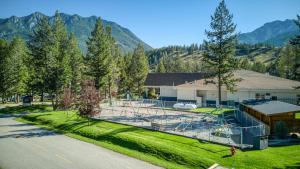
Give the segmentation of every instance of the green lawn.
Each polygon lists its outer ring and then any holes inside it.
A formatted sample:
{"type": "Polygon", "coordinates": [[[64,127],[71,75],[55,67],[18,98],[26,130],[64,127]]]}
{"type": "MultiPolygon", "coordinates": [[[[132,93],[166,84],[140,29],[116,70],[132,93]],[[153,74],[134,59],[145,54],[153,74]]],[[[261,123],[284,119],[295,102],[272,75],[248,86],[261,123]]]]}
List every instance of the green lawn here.
{"type": "Polygon", "coordinates": [[[167,168],[207,168],[215,162],[228,167],[241,168],[247,168],[251,169],[258,168],[295,168],[299,167],[300,155],[300,145],[296,145],[283,147],[272,147],[265,150],[241,151],[237,151],[237,155],[233,157],[228,157],[229,151],[229,147],[213,144],[179,136],[144,129],[131,126],[124,125],[103,121],[98,121],[94,120],[88,123],[87,119],[77,116],[75,112],[71,112],[67,113],[62,111],[49,112],[29,114],[18,120],[37,124],[61,132],[69,136],[99,145],[127,155],[167,168]]]}
{"type": "Polygon", "coordinates": [[[25,107],[21,105],[17,106],[8,106],[2,109],[0,109],[0,114],[18,114],[27,112],[28,113],[32,113],[44,111],[52,111],[52,107],[48,105],[34,105],[27,107],[25,107]]]}
{"type": "Polygon", "coordinates": [[[300,112],[298,113],[296,113],[296,119],[300,119],[300,112]]]}
{"type": "Polygon", "coordinates": [[[197,108],[189,111],[196,113],[206,113],[217,114],[215,115],[221,114],[227,112],[231,112],[232,110],[233,109],[225,108],[219,109],[211,107],[200,107],[202,108],[197,108]]]}
{"type": "Polygon", "coordinates": [[[0,103],[0,107],[11,107],[21,105],[19,104],[21,103],[17,104],[13,102],[10,102],[6,103],[2,104],[4,103],[0,103]]]}

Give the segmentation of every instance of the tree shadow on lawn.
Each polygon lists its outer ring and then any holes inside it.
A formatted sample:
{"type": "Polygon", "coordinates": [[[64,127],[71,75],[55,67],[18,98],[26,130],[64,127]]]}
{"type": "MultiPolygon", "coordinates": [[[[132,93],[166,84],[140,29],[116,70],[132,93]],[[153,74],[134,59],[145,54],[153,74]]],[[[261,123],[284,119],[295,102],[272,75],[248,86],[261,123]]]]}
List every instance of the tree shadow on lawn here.
{"type": "Polygon", "coordinates": [[[172,161],[179,164],[183,164],[186,163],[184,157],[179,154],[175,154],[172,152],[167,150],[167,151],[160,149],[150,144],[146,144],[141,141],[131,138],[131,139],[126,137],[116,136],[117,134],[127,132],[133,132],[141,129],[134,127],[130,127],[128,128],[116,129],[114,131],[99,135],[95,135],[93,139],[98,140],[96,141],[108,142],[115,145],[128,149],[140,152],[147,154],[153,154],[153,156],[158,156],[169,161],[172,161]]]}
{"type": "MultiPolygon", "coordinates": [[[[287,165],[283,168],[288,169],[300,169],[300,162],[299,162],[289,165],[287,165]]],[[[282,168],[276,167],[272,167],[272,169],[280,169],[282,168]]]]}
{"type": "Polygon", "coordinates": [[[6,107],[2,109],[0,109],[0,114],[16,114],[28,112],[32,112],[39,111],[37,112],[47,111],[48,106],[44,105],[34,105],[27,107],[25,107],[21,105],[17,106],[9,107],[6,107]]]}
{"type": "Polygon", "coordinates": [[[69,121],[73,121],[72,120],[68,120],[69,122],[67,123],[61,124],[57,126],[55,126],[55,128],[60,130],[63,131],[75,131],[85,127],[92,126],[96,123],[98,122],[96,121],[94,121],[90,120],[92,121],[85,120],[75,121],[71,122],[69,121]]]}
{"type": "Polygon", "coordinates": [[[0,127],[20,127],[27,126],[31,126],[31,124],[21,123],[19,124],[10,124],[4,125],[0,125],[0,127]]]}
{"type": "Polygon", "coordinates": [[[300,169],[300,162],[290,165],[284,167],[287,169],[300,169]]]}
{"type": "Polygon", "coordinates": [[[222,156],[222,158],[225,158],[232,157],[232,155],[228,155],[230,154],[222,156]]]}

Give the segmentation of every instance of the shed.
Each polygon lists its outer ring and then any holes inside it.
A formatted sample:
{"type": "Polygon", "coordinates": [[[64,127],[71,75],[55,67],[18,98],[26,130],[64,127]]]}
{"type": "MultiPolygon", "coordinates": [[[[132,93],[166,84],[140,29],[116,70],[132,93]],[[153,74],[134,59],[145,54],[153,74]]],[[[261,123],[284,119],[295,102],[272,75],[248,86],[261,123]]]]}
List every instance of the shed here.
{"type": "Polygon", "coordinates": [[[295,131],[299,131],[300,127],[300,119],[296,119],[296,113],[300,113],[300,106],[295,105],[275,100],[246,100],[248,101],[244,101],[241,105],[241,109],[269,126],[271,134],[273,134],[275,129],[275,126],[276,122],[281,121],[285,122],[286,126],[289,130],[291,132],[295,131]]]}

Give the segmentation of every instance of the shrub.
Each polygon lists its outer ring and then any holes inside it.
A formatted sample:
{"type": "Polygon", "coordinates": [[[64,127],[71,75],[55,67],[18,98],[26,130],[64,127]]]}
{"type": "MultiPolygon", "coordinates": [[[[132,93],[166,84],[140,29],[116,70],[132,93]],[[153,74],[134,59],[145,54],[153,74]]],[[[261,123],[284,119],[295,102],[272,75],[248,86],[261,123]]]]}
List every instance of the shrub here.
{"type": "Polygon", "coordinates": [[[151,88],[149,91],[148,96],[150,99],[156,99],[157,97],[157,95],[155,93],[155,89],[151,88]]]}
{"type": "Polygon", "coordinates": [[[62,96],[61,97],[60,103],[59,105],[60,109],[63,109],[64,110],[72,108],[72,107],[74,104],[74,98],[75,98],[70,88],[65,88],[62,96]]]}
{"type": "Polygon", "coordinates": [[[79,113],[82,117],[83,116],[91,117],[99,113],[100,113],[100,99],[99,92],[96,90],[94,81],[89,80],[85,80],[87,81],[82,82],[82,86],[81,88],[80,95],[78,103],[79,113]]]}
{"type": "Polygon", "coordinates": [[[280,138],[285,138],[287,136],[288,130],[286,126],[285,122],[281,121],[279,121],[275,123],[275,134],[280,138]]]}

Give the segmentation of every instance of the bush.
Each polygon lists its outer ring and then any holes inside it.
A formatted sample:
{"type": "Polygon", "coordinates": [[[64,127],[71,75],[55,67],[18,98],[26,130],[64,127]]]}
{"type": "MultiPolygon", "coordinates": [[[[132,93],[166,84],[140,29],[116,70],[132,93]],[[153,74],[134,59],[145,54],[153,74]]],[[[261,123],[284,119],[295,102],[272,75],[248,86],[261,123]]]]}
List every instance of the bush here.
{"type": "Polygon", "coordinates": [[[75,98],[70,88],[65,88],[62,96],[61,97],[60,101],[59,108],[64,110],[72,108],[72,107],[74,104],[74,98],[75,98]]]}
{"type": "Polygon", "coordinates": [[[157,99],[157,95],[155,93],[155,89],[151,88],[148,93],[148,97],[151,99],[157,99]]]}
{"type": "Polygon", "coordinates": [[[288,132],[288,128],[286,126],[285,122],[281,121],[279,121],[275,123],[275,134],[280,138],[285,138],[287,136],[288,132]]]}
{"type": "Polygon", "coordinates": [[[100,99],[99,92],[96,90],[94,81],[88,80],[87,80],[83,82],[82,85],[80,93],[79,102],[78,100],[79,113],[82,117],[83,116],[91,117],[99,113],[100,113],[100,99]]]}

